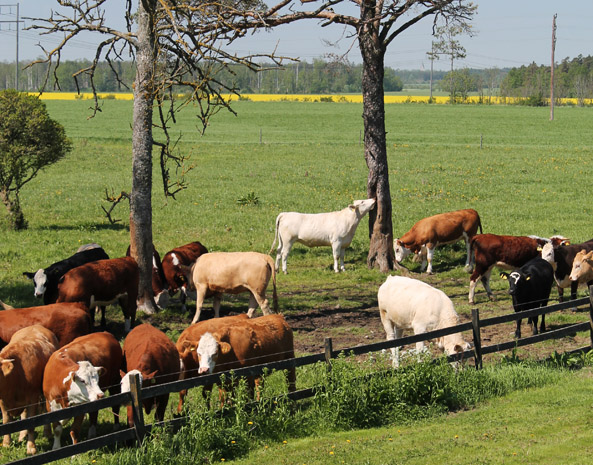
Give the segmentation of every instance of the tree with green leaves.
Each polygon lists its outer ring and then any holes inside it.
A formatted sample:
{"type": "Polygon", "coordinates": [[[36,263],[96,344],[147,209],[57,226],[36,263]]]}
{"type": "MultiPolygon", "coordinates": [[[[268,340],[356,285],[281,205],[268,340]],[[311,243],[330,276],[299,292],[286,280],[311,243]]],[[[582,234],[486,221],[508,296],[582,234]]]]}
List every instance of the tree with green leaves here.
{"type": "Polygon", "coordinates": [[[24,185],[33,179],[42,169],[55,163],[64,157],[71,149],[71,142],[66,136],[64,128],[57,122],[50,118],[45,105],[38,97],[29,95],[13,90],[0,91],[0,198],[8,210],[11,227],[17,230],[25,229],[27,225],[20,203],[20,192],[24,185]]]}

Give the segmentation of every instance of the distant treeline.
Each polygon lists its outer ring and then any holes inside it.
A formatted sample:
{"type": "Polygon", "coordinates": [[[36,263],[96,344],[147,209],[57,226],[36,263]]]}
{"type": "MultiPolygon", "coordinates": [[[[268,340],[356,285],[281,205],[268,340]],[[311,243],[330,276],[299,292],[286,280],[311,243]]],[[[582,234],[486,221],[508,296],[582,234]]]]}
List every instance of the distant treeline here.
{"type": "MultiPolygon", "coordinates": [[[[354,93],[361,92],[362,65],[315,60],[311,63],[304,61],[279,67],[262,64],[263,71],[255,72],[244,66],[234,65],[227,70],[220,71],[216,77],[218,81],[243,93],[283,93],[287,94],[302,93],[309,94],[332,93],[354,93]]],[[[131,88],[135,71],[134,65],[128,62],[114,63],[120,79],[116,79],[116,75],[107,62],[100,62],[94,74],[96,90],[100,92],[121,92],[131,88]]],[[[60,90],[71,92],[76,91],[87,92],[92,89],[88,75],[80,74],[78,80],[78,89],[72,75],[77,71],[90,65],[89,61],[77,60],[75,61],[62,61],[56,73],[60,90]]],[[[41,64],[19,71],[19,90],[37,91],[42,84],[47,69],[46,65],[41,64]]],[[[15,78],[15,63],[0,63],[0,89],[14,88],[15,78]]],[[[385,72],[384,85],[386,91],[400,91],[403,87],[403,82],[390,67],[385,72]]],[[[50,90],[56,90],[53,86],[50,90]]]]}
{"type": "MultiPolygon", "coordinates": [[[[500,92],[502,97],[524,97],[531,105],[543,105],[547,103],[543,100],[550,97],[551,66],[537,65],[533,63],[528,66],[510,69],[508,73],[502,82],[500,92]]],[[[582,104],[584,99],[593,98],[593,57],[580,55],[573,59],[566,58],[554,68],[554,97],[559,98],[575,98],[582,104]]]]}
{"type": "MultiPolygon", "coordinates": [[[[217,75],[216,80],[245,93],[302,94],[346,93],[361,93],[362,65],[320,60],[304,61],[279,67],[262,64],[263,71],[255,72],[243,66],[235,65],[217,75]]],[[[498,94],[502,97],[524,97],[528,104],[542,105],[550,95],[550,67],[534,64],[508,69],[491,68],[482,70],[462,69],[451,72],[433,71],[433,88],[466,96],[469,91],[493,96],[498,94]]],[[[555,96],[559,98],[576,98],[580,101],[593,97],[593,57],[580,55],[573,59],[565,58],[555,69],[555,96]]],[[[112,63],[120,78],[116,80],[116,74],[107,62],[100,62],[95,72],[96,90],[100,92],[122,92],[131,91],[136,66],[130,62],[117,62],[112,63]]],[[[430,80],[430,70],[397,70],[387,67],[385,71],[384,86],[386,92],[400,91],[404,88],[428,88],[430,80]]],[[[90,66],[90,61],[84,60],[62,61],[56,73],[60,84],[59,90],[72,92],[90,92],[91,88],[89,75],[79,74],[78,89],[72,75],[81,69],[90,66]]],[[[47,68],[44,64],[19,70],[19,90],[37,91],[43,83],[47,68]]],[[[15,88],[15,67],[14,63],[0,63],[0,89],[15,88]]],[[[53,85],[46,90],[58,90],[53,85]]]]}

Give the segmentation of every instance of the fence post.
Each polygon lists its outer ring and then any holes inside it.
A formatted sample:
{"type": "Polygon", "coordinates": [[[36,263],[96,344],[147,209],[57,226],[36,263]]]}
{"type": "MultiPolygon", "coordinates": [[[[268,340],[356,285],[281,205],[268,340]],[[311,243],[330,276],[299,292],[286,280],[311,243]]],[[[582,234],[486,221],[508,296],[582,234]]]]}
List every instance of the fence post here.
{"type": "Polygon", "coordinates": [[[134,423],[134,427],[138,445],[141,445],[146,432],[145,424],[144,421],[141,394],[140,374],[135,374],[132,378],[130,386],[130,391],[132,399],[132,410],[134,423]]]}
{"type": "Polygon", "coordinates": [[[333,347],[332,338],[325,338],[324,342],[325,354],[325,360],[329,371],[330,369],[331,371],[331,362],[333,350],[333,347]]]}
{"type": "Polygon", "coordinates": [[[474,352],[474,357],[475,365],[476,369],[482,369],[482,356],[481,339],[480,328],[479,309],[472,309],[472,328],[473,332],[474,352]]]}

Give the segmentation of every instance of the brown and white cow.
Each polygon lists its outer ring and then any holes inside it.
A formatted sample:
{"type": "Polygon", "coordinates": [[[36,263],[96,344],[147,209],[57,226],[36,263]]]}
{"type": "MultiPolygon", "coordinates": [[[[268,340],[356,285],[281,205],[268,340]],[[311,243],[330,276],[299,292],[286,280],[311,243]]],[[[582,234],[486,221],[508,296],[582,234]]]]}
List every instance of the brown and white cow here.
{"type": "Polygon", "coordinates": [[[273,259],[268,255],[255,252],[212,252],[200,256],[191,269],[182,267],[187,274],[188,281],[192,283],[196,291],[196,312],[191,324],[199,322],[204,299],[213,296],[215,317],[219,317],[220,304],[223,293],[237,294],[244,292],[250,292],[248,315],[251,319],[258,306],[262,309],[264,315],[268,315],[271,311],[265,293],[271,277],[273,285],[273,310],[277,312],[278,305],[276,289],[276,276],[273,259]]]}
{"type": "MultiPolygon", "coordinates": [[[[160,255],[153,244],[152,276],[152,287],[154,299],[158,307],[162,309],[168,307],[169,298],[169,294],[167,290],[168,285],[164,274],[160,255]]],[[[131,256],[131,246],[129,246],[126,252],[126,256],[131,256]]]]}
{"type": "MultiPolygon", "coordinates": [[[[116,338],[108,332],[99,332],[80,337],[53,353],[44,369],[43,389],[48,411],[54,411],[71,406],[104,398],[104,391],[108,389],[110,394],[120,393],[120,375],[119,371],[122,364],[122,350],[116,338]]],[[[74,444],[78,443],[80,430],[84,415],[75,418],[71,430],[70,435],[74,444]]],[[[54,424],[54,449],[61,447],[62,421],[54,424]]],[[[89,438],[96,436],[96,427],[98,412],[89,413],[90,428],[88,434],[89,438]]],[[[119,426],[119,406],[114,406],[113,411],[115,427],[119,426]]]]}
{"type": "Polygon", "coordinates": [[[426,270],[429,275],[433,272],[432,263],[434,251],[438,245],[451,244],[463,239],[466,245],[467,255],[465,267],[467,271],[471,271],[471,257],[470,240],[477,234],[478,228],[482,234],[482,227],[479,215],[475,209],[465,209],[434,215],[423,219],[414,224],[411,229],[400,238],[394,240],[395,260],[400,263],[411,253],[418,254],[422,259],[421,271],[426,270]]]}
{"type": "Polygon", "coordinates": [[[575,300],[579,283],[584,283],[589,280],[585,279],[572,280],[570,277],[576,255],[582,250],[589,251],[593,250],[593,239],[579,244],[561,245],[554,246],[552,243],[545,244],[542,248],[541,252],[542,258],[551,264],[554,269],[554,276],[557,286],[560,302],[564,301],[564,289],[570,287],[571,294],[570,299],[575,300]]]}
{"type": "Polygon", "coordinates": [[[490,300],[495,300],[489,282],[493,266],[505,269],[513,269],[521,267],[530,260],[538,256],[543,245],[550,242],[554,244],[566,243],[567,239],[561,236],[554,236],[549,239],[532,236],[517,236],[486,234],[475,235],[470,244],[476,267],[470,277],[469,296],[469,303],[474,304],[475,289],[478,279],[481,280],[490,300]]]}
{"type": "MultiPolygon", "coordinates": [[[[199,374],[219,372],[294,358],[293,332],[282,315],[276,314],[242,321],[238,321],[231,325],[227,325],[212,332],[207,332],[202,336],[196,349],[199,362],[199,374]]],[[[288,370],[288,388],[291,393],[295,390],[296,380],[295,367],[288,370]]],[[[259,383],[259,377],[248,377],[248,383],[251,389],[255,388],[259,383]]]]}
{"type": "MultiPolygon", "coordinates": [[[[113,259],[103,260],[86,264],[70,270],[62,277],[58,286],[58,302],[83,302],[89,308],[91,319],[91,324],[94,325],[94,315],[97,307],[103,307],[118,301],[123,311],[125,319],[125,331],[129,331],[135,320],[137,305],[139,274],[137,263],[131,256],[113,259]]],[[[101,321],[102,328],[106,327],[105,314],[103,310],[101,321]]]]}
{"type": "MultiPolygon", "coordinates": [[[[241,314],[226,317],[209,319],[191,325],[182,332],[175,345],[179,355],[181,370],[181,374],[180,379],[192,378],[198,376],[199,366],[199,361],[196,349],[202,336],[208,332],[214,332],[226,326],[240,323],[248,318],[247,314],[241,314]]],[[[179,396],[178,413],[181,413],[187,390],[181,390],[179,396]]]]}
{"type": "MultiPolygon", "coordinates": [[[[50,357],[58,347],[58,341],[56,337],[51,331],[40,325],[32,325],[16,332],[11,339],[10,343],[0,351],[0,406],[4,424],[8,423],[9,419],[22,413],[21,419],[31,417],[37,414],[40,400],[43,394],[42,383],[44,369],[50,357]]],[[[27,454],[36,454],[34,429],[21,432],[19,440],[23,440],[26,432],[27,438],[27,454]]],[[[4,435],[3,447],[10,447],[10,435],[4,435]]]]}
{"type": "Polygon", "coordinates": [[[77,302],[73,303],[60,303],[34,307],[12,309],[0,311],[0,347],[8,344],[15,333],[19,330],[26,327],[38,324],[52,331],[58,339],[58,343],[60,347],[83,335],[88,334],[91,328],[87,308],[83,303],[77,302]]]}
{"type": "MultiPolygon", "coordinates": [[[[130,392],[131,376],[139,374],[141,385],[151,384],[156,385],[175,381],[179,379],[180,373],[180,359],[176,347],[166,334],[149,324],[143,324],[136,327],[126,336],[123,346],[124,363],[126,372],[120,370],[122,392],[130,392]]],[[[148,415],[155,405],[155,421],[163,421],[169,397],[169,393],[153,398],[143,401],[144,409],[148,415]]],[[[134,426],[132,407],[128,405],[128,424],[130,428],[134,426]]]]}
{"type": "Polygon", "coordinates": [[[189,291],[185,274],[180,266],[190,266],[202,255],[209,251],[198,240],[173,249],[165,254],[162,260],[162,267],[166,282],[168,287],[169,295],[172,296],[179,290],[182,307],[182,311],[186,311],[185,303],[189,291]]]}

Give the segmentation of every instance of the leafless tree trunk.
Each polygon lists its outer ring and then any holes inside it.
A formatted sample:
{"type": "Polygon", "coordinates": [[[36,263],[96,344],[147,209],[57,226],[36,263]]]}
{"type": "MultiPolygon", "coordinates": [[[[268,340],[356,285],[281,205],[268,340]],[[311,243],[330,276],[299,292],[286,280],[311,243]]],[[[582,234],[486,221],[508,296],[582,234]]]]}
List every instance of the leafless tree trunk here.
{"type": "MultiPolygon", "coordinates": [[[[364,22],[359,31],[358,36],[360,48],[363,59],[362,91],[363,99],[363,116],[365,148],[364,155],[369,170],[367,182],[367,194],[369,198],[376,198],[376,208],[369,213],[369,233],[370,241],[367,265],[371,268],[377,267],[383,272],[387,272],[393,269],[395,261],[393,248],[392,207],[388,175],[388,168],[386,143],[383,78],[384,76],[384,49],[377,30],[378,23],[369,20],[364,22]]],[[[373,18],[375,9],[374,5],[364,2],[361,6],[361,19],[373,18]]]]}
{"type": "Polygon", "coordinates": [[[156,0],[145,0],[139,2],[138,11],[138,29],[137,68],[134,91],[133,130],[133,157],[132,176],[133,182],[130,200],[130,222],[131,254],[137,262],[140,270],[140,275],[138,301],[138,309],[147,313],[154,313],[157,308],[154,300],[151,282],[152,272],[152,208],[151,204],[152,184],[152,125],[154,94],[154,68],[156,64],[156,55],[154,29],[152,22],[153,17],[146,8],[156,8],[156,0]]]}

